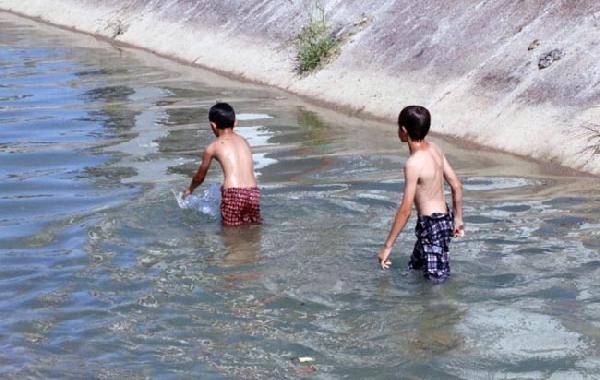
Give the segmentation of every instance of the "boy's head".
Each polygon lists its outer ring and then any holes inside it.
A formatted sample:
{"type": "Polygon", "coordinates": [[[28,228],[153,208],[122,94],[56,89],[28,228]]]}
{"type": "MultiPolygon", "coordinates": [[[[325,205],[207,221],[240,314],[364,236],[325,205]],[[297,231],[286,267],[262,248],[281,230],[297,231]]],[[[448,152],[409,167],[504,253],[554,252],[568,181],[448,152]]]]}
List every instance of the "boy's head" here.
{"type": "Polygon", "coordinates": [[[212,127],[214,123],[214,128],[220,129],[233,128],[235,124],[236,118],[234,109],[229,104],[225,103],[217,103],[209,109],[209,120],[212,127]]]}
{"type": "Polygon", "coordinates": [[[431,119],[430,112],[425,107],[419,106],[406,106],[400,113],[398,119],[398,124],[400,137],[403,142],[408,141],[407,136],[413,141],[419,141],[424,139],[430,129],[431,119]]]}

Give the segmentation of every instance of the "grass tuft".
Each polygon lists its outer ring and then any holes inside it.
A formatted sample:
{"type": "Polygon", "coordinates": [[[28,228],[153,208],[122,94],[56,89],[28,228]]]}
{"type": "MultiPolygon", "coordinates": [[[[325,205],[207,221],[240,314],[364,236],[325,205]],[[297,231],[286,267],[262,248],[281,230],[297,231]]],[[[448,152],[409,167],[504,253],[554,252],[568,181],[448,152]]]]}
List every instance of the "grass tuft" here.
{"type": "Polygon", "coordinates": [[[590,126],[586,128],[588,135],[588,141],[589,145],[586,147],[585,151],[589,152],[594,155],[600,154],[600,126],[590,126]]]}
{"type": "Polygon", "coordinates": [[[297,54],[297,70],[299,74],[310,72],[318,68],[325,62],[327,58],[331,57],[338,44],[338,40],[331,34],[326,20],[324,8],[318,3],[316,3],[309,24],[304,26],[296,38],[297,54]]]}

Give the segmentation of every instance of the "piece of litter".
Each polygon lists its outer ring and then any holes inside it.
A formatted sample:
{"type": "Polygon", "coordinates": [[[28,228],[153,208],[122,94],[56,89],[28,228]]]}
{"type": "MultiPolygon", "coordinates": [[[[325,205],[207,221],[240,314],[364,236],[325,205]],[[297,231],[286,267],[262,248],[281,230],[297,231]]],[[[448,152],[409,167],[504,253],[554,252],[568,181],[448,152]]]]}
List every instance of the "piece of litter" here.
{"type": "Polygon", "coordinates": [[[309,363],[314,361],[314,358],[307,356],[303,357],[298,357],[299,364],[300,363],[309,363]]]}

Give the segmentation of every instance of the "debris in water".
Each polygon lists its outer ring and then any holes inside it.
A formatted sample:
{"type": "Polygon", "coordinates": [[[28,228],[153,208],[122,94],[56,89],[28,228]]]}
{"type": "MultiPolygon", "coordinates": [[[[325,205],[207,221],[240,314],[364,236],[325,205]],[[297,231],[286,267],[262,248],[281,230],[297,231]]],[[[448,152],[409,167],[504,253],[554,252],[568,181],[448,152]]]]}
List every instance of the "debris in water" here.
{"type": "Polygon", "coordinates": [[[298,365],[303,364],[308,364],[314,362],[315,359],[313,357],[307,356],[301,356],[299,357],[292,357],[291,360],[294,364],[298,365]]]}
{"type": "Polygon", "coordinates": [[[158,308],[159,306],[158,302],[154,296],[150,295],[146,295],[138,299],[137,302],[140,305],[144,307],[151,308],[158,308]]]}
{"type": "Polygon", "coordinates": [[[560,49],[553,49],[553,50],[543,55],[540,59],[538,63],[538,66],[540,70],[544,69],[548,67],[553,64],[554,61],[557,61],[564,57],[564,52],[560,49]]]}
{"type": "Polygon", "coordinates": [[[317,368],[310,363],[314,363],[314,358],[309,356],[303,356],[297,357],[292,358],[292,362],[297,366],[293,370],[298,374],[309,374],[317,372],[317,368]]]}

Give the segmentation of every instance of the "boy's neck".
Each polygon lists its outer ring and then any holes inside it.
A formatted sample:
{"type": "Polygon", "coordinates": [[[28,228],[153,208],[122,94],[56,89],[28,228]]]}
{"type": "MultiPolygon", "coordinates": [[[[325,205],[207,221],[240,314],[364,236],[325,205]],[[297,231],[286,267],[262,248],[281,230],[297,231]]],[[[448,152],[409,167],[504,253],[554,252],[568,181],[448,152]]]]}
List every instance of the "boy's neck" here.
{"type": "Polygon", "coordinates": [[[221,137],[225,137],[230,136],[234,134],[233,128],[226,128],[222,129],[217,129],[217,138],[221,137]]]}
{"type": "Polygon", "coordinates": [[[415,141],[409,139],[409,141],[407,142],[409,149],[410,154],[412,154],[419,150],[423,150],[428,148],[428,143],[424,139],[415,141]]]}

